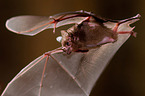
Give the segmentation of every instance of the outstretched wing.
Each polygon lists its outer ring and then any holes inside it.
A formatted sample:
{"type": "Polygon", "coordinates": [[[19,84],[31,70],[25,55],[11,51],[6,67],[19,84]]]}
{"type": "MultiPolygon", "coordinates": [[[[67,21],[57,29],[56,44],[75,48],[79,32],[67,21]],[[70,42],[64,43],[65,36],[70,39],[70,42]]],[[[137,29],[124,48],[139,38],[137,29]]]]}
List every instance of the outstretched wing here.
{"type": "MultiPolygon", "coordinates": [[[[111,43],[105,45],[97,49],[91,50],[86,54],[79,53],[75,54],[70,54],[72,55],[67,56],[61,53],[59,53],[53,54],[47,61],[47,57],[41,56],[33,61],[20,72],[8,85],[4,91],[2,95],[3,96],[89,96],[90,92],[91,92],[92,88],[107,64],[108,62],[112,57],[118,49],[126,40],[129,36],[122,36],[118,41],[113,44],[111,43]],[[45,64],[46,61],[47,63],[46,70],[43,78],[42,75],[42,74],[45,64]],[[43,85],[44,86],[40,86],[41,81],[43,85]],[[40,80],[44,79],[43,80],[43,82],[40,80]]],[[[127,35],[129,34],[124,34],[127,35]]]]}
{"type": "Polygon", "coordinates": [[[53,16],[48,17],[42,16],[28,16],[30,15],[23,16],[19,16],[13,17],[7,20],[6,25],[7,29],[8,29],[13,32],[20,34],[33,36],[34,35],[35,35],[40,32],[46,29],[52,28],[56,28],[64,25],[71,24],[76,24],[80,23],[84,20],[89,16],[93,16],[93,14],[85,11],[76,11],[74,12],[68,12],[57,14],[53,16]]]}

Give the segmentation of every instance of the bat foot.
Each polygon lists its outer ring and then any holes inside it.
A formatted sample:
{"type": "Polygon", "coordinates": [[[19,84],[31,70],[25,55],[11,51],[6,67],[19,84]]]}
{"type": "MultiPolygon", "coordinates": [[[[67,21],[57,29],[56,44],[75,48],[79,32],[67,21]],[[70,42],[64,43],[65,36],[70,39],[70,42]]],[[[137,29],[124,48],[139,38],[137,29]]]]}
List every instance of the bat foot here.
{"type": "Polygon", "coordinates": [[[123,32],[118,32],[118,34],[129,34],[135,37],[136,37],[137,33],[133,31],[121,31],[123,32]]]}
{"type": "Polygon", "coordinates": [[[137,33],[132,30],[136,27],[134,26],[131,31],[121,31],[117,33],[120,34],[129,34],[135,37],[136,37],[137,33]]]}

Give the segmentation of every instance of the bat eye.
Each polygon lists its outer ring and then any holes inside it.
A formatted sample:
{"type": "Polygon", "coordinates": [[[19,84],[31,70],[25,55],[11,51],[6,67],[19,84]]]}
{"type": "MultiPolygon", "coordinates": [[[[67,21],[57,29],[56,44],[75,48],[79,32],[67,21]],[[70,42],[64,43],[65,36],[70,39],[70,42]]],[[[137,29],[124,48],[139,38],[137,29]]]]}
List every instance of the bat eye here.
{"type": "Polygon", "coordinates": [[[62,40],[62,36],[59,36],[55,39],[59,42],[63,41],[62,40]]]}
{"type": "Polygon", "coordinates": [[[66,42],[66,45],[69,46],[70,45],[69,42],[66,42]]]}

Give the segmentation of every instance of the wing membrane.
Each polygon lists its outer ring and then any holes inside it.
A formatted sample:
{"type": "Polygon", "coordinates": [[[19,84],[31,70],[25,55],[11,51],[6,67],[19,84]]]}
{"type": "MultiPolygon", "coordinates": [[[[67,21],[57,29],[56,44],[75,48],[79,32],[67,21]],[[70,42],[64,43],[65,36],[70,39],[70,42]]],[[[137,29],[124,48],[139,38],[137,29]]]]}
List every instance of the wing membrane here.
{"type": "Polygon", "coordinates": [[[30,15],[25,16],[21,16],[13,17],[8,20],[7,19],[6,26],[10,31],[21,34],[25,35],[29,35],[31,36],[35,35],[40,32],[46,29],[53,28],[55,27],[54,24],[56,24],[56,27],[56,28],[64,25],[70,24],[74,24],[78,23],[77,24],[81,22],[87,18],[87,17],[91,15],[87,12],[77,11],[73,12],[69,12],[57,14],[53,16],[48,17],[42,16],[28,16],[30,15]]]}

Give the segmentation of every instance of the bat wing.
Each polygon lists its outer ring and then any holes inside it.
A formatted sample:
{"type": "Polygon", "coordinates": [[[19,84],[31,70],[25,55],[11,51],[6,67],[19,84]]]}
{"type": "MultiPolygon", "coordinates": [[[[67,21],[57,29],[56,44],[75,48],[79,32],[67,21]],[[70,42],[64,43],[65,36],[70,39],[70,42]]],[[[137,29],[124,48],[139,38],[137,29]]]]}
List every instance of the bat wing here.
{"type": "Polygon", "coordinates": [[[46,61],[46,57],[41,56],[36,59],[29,64],[17,75],[14,78],[7,86],[2,95],[3,96],[89,96],[90,93],[96,81],[97,80],[112,57],[123,43],[128,39],[129,35],[126,35],[119,37],[119,40],[113,44],[107,44],[97,49],[90,50],[87,54],[80,53],[76,53],[68,56],[61,53],[58,53],[54,54],[48,59],[47,64],[46,70],[43,79],[43,86],[40,86],[42,75],[43,69],[46,61]]]}
{"type": "Polygon", "coordinates": [[[73,24],[77,24],[81,22],[87,18],[88,16],[92,15],[92,14],[85,11],[76,11],[74,12],[68,12],[57,14],[53,16],[48,17],[42,16],[31,16],[27,15],[25,16],[21,16],[13,17],[11,18],[6,21],[6,25],[7,29],[8,29],[13,32],[25,35],[29,35],[31,36],[35,35],[40,32],[46,29],[53,28],[55,27],[54,23],[55,25],[56,23],[56,28],[64,25],[73,24]]]}

